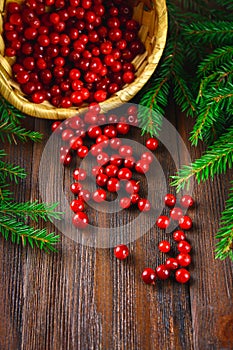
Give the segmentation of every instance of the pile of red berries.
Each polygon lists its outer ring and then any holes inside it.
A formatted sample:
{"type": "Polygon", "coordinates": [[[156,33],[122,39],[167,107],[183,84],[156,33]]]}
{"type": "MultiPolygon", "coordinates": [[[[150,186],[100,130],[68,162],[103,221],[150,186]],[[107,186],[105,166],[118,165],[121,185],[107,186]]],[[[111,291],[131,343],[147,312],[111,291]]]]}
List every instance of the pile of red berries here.
{"type": "Polygon", "coordinates": [[[102,102],[122,88],[126,84],[132,83],[135,78],[134,66],[131,62],[139,54],[143,53],[145,48],[138,36],[139,23],[132,18],[133,11],[131,7],[122,0],[26,0],[21,4],[14,2],[8,2],[6,10],[7,15],[4,25],[5,55],[11,57],[15,56],[16,60],[12,67],[14,79],[20,84],[21,89],[33,103],[42,103],[45,99],[57,107],[67,108],[73,106],[78,106],[95,101],[102,102]]]}
{"type": "MultiPolygon", "coordinates": [[[[192,247],[186,238],[186,236],[183,230],[178,229],[173,232],[173,239],[177,244],[178,255],[175,257],[170,257],[166,259],[165,263],[161,264],[154,269],[150,268],[145,268],[142,273],[142,280],[147,284],[155,284],[156,279],[164,280],[168,279],[173,271],[175,271],[175,280],[180,283],[187,283],[190,279],[190,274],[186,267],[190,265],[191,261],[190,251],[192,247]]],[[[192,226],[192,219],[188,216],[183,216],[182,208],[178,207],[175,207],[176,201],[176,197],[172,194],[166,194],[164,202],[169,207],[173,207],[170,212],[170,217],[174,220],[178,221],[179,228],[189,230],[192,226]]],[[[129,254],[129,248],[125,245],[118,245],[114,250],[114,255],[120,260],[126,259],[129,254]]],[[[195,204],[193,198],[189,195],[184,195],[179,202],[181,206],[186,209],[191,207],[195,204]]],[[[170,221],[169,216],[161,216],[157,219],[156,224],[159,228],[164,229],[168,228],[170,221]]],[[[170,252],[171,248],[171,243],[167,240],[163,240],[158,244],[158,248],[161,252],[166,253],[170,252]]]]}
{"type": "MultiPolygon", "coordinates": [[[[98,103],[90,106],[82,118],[78,116],[68,119],[64,123],[58,122],[54,122],[51,129],[62,137],[61,138],[64,143],[60,150],[60,160],[63,165],[67,166],[71,164],[72,158],[78,156],[81,160],[89,155],[95,160],[95,165],[92,167],[91,174],[95,178],[98,188],[92,193],[85,189],[83,183],[87,177],[86,171],[82,168],[78,168],[73,171],[73,177],[74,181],[69,188],[76,198],[70,204],[70,208],[75,214],[73,218],[73,224],[78,228],[84,229],[89,223],[88,215],[85,212],[85,202],[92,200],[98,203],[105,201],[107,197],[107,193],[116,193],[121,189],[125,195],[120,198],[120,206],[123,210],[133,205],[138,207],[139,211],[148,212],[152,208],[149,200],[140,195],[140,183],[133,179],[133,174],[137,172],[141,176],[149,171],[153,158],[153,154],[149,151],[141,154],[140,158],[135,159],[132,146],[125,144],[119,136],[124,136],[128,134],[131,127],[130,123],[134,125],[137,123],[137,110],[136,106],[132,105],[126,110],[126,115],[119,118],[116,114],[110,113],[107,117],[100,113],[100,109],[98,103]],[[110,122],[111,124],[101,124],[110,122]]],[[[158,141],[154,138],[149,138],[146,142],[146,147],[150,150],[156,150],[158,146],[158,141]]]]}

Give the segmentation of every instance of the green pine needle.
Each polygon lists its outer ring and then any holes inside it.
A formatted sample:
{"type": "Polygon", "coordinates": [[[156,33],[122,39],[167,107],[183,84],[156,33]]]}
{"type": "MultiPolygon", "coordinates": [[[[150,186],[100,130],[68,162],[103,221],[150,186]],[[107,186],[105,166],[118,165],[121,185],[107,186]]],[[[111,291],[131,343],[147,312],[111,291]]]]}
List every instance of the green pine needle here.
{"type": "Polygon", "coordinates": [[[7,240],[11,237],[12,242],[18,244],[21,242],[25,247],[27,243],[33,248],[35,246],[42,250],[47,251],[56,251],[54,246],[59,240],[59,236],[53,233],[49,233],[46,229],[39,230],[25,224],[25,223],[18,221],[14,218],[9,217],[5,216],[0,216],[0,231],[3,237],[7,240]]]}
{"type": "Polygon", "coordinates": [[[42,137],[42,135],[38,132],[27,130],[24,128],[12,122],[10,122],[4,121],[4,119],[3,114],[0,119],[0,138],[3,142],[7,139],[10,143],[12,142],[17,143],[17,139],[22,142],[25,142],[29,140],[36,142],[41,141],[42,137]]]}
{"type": "Polygon", "coordinates": [[[23,179],[26,177],[26,173],[24,169],[19,166],[16,166],[6,162],[0,160],[0,182],[4,182],[6,179],[8,177],[10,181],[14,181],[14,182],[18,183],[18,178],[23,179]]]}
{"type": "Polygon", "coordinates": [[[233,126],[228,131],[228,132],[224,134],[211,146],[209,148],[204,155],[203,155],[193,163],[189,165],[184,165],[180,170],[177,175],[172,176],[173,182],[170,184],[175,187],[178,192],[186,187],[188,188],[192,177],[195,177],[198,183],[206,181],[209,178],[213,178],[217,174],[225,173],[228,168],[232,168],[233,160],[233,126]]]}

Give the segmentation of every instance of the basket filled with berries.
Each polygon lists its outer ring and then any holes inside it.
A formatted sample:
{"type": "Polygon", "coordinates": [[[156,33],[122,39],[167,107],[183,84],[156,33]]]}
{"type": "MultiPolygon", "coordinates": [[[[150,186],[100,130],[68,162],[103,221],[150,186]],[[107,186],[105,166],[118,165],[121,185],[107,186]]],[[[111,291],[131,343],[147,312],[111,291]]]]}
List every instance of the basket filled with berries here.
{"type": "Polygon", "coordinates": [[[162,54],[165,45],[167,30],[167,12],[165,0],[150,1],[146,0],[135,1],[111,0],[0,0],[0,92],[3,97],[22,112],[34,117],[53,119],[64,119],[83,112],[91,104],[98,103],[104,112],[132,99],[148,80],[156,68],[162,54]]]}

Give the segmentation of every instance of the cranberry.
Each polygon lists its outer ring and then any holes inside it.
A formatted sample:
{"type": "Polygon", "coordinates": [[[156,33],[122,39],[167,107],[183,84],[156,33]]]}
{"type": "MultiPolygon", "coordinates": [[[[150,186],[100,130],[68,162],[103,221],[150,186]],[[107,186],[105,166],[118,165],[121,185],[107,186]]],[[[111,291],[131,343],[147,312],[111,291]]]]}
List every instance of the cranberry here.
{"type": "Polygon", "coordinates": [[[158,145],[158,140],[154,138],[149,138],[146,142],[146,146],[148,149],[153,151],[157,149],[158,145]]]}
{"type": "Polygon", "coordinates": [[[166,268],[169,270],[176,270],[179,266],[177,259],[173,258],[168,258],[165,263],[166,268]]]}
{"type": "Polygon", "coordinates": [[[68,154],[62,154],[60,158],[60,162],[65,166],[69,166],[72,160],[72,157],[70,153],[66,153],[68,154]]]}
{"type": "Polygon", "coordinates": [[[172,194],[167,194],[164,199],[165,205],[167,205],[169,207],[173,207],[176,203],[176,197],[172,194]]]}
{"type": "Polygon", "coordinates": [[[192,197],[189,195],[185,195],[180,199],[180,203],[184,208],[188,208],[193,206],[194,205],[194,201],[192,197]]]}
{"type": "Polygon", "coordinates": [[[60,124],[61,126],[61,121],[56,121],[52,124],[51,128],[52,132],[55,132],[56,129],[59,133],[59,129],[58,128],[60,124]]]}
{"type": "Polygon", "coordinates": [[[115,165],[119,167],[122,163],[123,160],[122,159],[119,155],[115,154],[113,154],[110,158],[110,164],[111,164],[115,165]]]}
{"type": "Polygon", "coordinates": [[[80,199],[75,199],[70,203],[70,207],[72,211],[76,213],[79,212],[84,211],[84,202],[80,199]]]}
{"type": "Polygon", "coordinates": [[[83,212],[77,212],[74,216],[72,220],[74,226],[81,229],[87,228],[85,227],[87,226],[89,222],[87,214],[86,214],[83,212]]]}
{"type": "Polygon", "coordinates": [[[183,216],[181,217],[180,217],[179,221],[179,225],[181,229],[187,230],[191,229],[193,224],[192,223],[192,219],[188,216],[183,216]]]}
{"type": "Polygon", "coordinates": [[[105,172],[108,177],[116,177],[118,173],[118,167],[115,165],[111,164],[109,165],[105,168],[105,172]]]}
{"type": "Polygon", "coordinates": [[[124,160],[124,165],[126,168],[130,168],[130,169],[134,168],[135,164],[135,159],[132,157],[126,157],[124,160]]]}
{"type": "Polygon", "coordinates": [[[144,152],[143,154],[142,152],[141,159],[141,160],[147,162],[148,164],[152,163],[154,158],[152,154],[150,153],[152,152],[144,152]]]}
{"type": "Polygon", "coordinates": [[[150,211],[151,207],[149,200],[142,198],[141,197],[137,203],[138,207],[138,209],[141,211],[145,212],[150,211]]]}
{"type": "Polygon", "coordinates": [[[122,244],[119,245],[114,248],[114,254],[117,259],[122,260],[123,260],[127,258],[129,254],[129,250],[127,246],[122,244]]]}
{"type": "Polygon", "coordinates": [[[119,155],[123,157],[125,157],[132,156],[133,152],[133,150],[131,146],[123,145],[125,146],[121,146],[119,149],[119,155]]]}
{"type": "Polygon", "coordinates": [[[122,197],[120,200],[120,207],[124,209],[129,208],[131,204],[131,199],[127,197],[122,197]]]}
{"type": "Polygon", "coordinates": [[[84,169],[80,168],[76,169],[73,172],[73,178],[78,181],[84,181],[86,179],[87,175],[86,171],[84,169]]]}
{"type": "Polygon", "coordinates": [[[169,226],[170,222],[169,218],[167,216],[163,215],[159,216],[156,222],[156,224],[159,228],[164,229],[165,229],[169,226]]]}
{"type": "Polygon", "coordinates": [[[88,202],[90,200],[91,196],[90,192],[87,190],[82,189],[79,193],[79,199],[81,199],[86,202],[88,202]]]}
{"type": "Polygon", "coordinates": [[[88,128],[88,132],[87,132],[89,137],[95,139],[101,135],[102,133],[102,131],[100,127],[98,126],[92,126],[88,128]]]}
{"type": "Polygon", "coordinates": [[[131,193],[130,199],[132,204],[137,204],[140,199],[140,197],[138,193],[133,193],[132,195],[131,193]]]}
{"type": "Polygon", "coordinates": [[[98,175],[97,175],[96,179],[96,183],[97,185],[102,187],[106,185],[109,178],[106,174],[100,174],[98,175]]]}
{"type": "Polygon", "coordinates": [[[178,220],[183,216],[183,212],[181,208],[177,207],[174,207],[170,212],[170,217],[174,220],[178,220]]]}
{"type": "Polygon", "coordinates": [[[98,189],[93,193],[92,197],[95,202],[99,203],[106,200],[106,191],[102,189],[98,189]]]}
{"type": "Polygon", "coordinates": [[[80,137],[74,137],[76,136],[72,137],[69,141],[70,145],[70,148],[77,151],[79,147],[83,145],[83,139],[80,137]]]}
{"type": "Polygon", "coordinates": [[[191,246],[187,241],[183,240],[179,242],[177,246],[178,251],[181,253],[189,253],[191,250],[191,246]]]}
{"type": "Polygon", "coordinates": [[[122,143],[121,139],[117,138],[113,137],[115,138],[111,138],[109,143],[111,148],[114,149],[119,149],[119,147],[120,147],[122,143]]]}
{"type": "Polygon", "coordinates": [[[166,253],[170,251],[171,247],[170,243],[168,241],[164,240],[160,242],[158,246],[159,250],[164,253],[166,253]]]}
{"type": "Polygon", "coordinates": [[[180,269],[178,269],[175,274],[175,278],[177,282],[182,283],[182,284],[188,282],[190,279],[190,275],[189,271],[185,270],[187,269],[182,268],[180,269]]]}
{"type": "Polygon", "coordinates": [[[96,140],[96,144],[100,143],[103,148],[107,147],[109,144],[109,138],[105,135],[101,135],[97,137],[96,140]]]}
{"type": "Polygon", "coordinates": [[[145,268],[142,273],[142,280],[147,284],[155,284],[156,277],[156,273],[153,269],[149,268],[145,268]]]}
{"type": "Polygon", "coordinates": [[[186,239],[185,233],[183,231],[179,230],[175,231],[173,233],[173,239],[177,242],[178,242],[182,241],[186,239]]]}
{"type": "Polygon", "coordinates": [[[110,192],[115,192],[119,191],[120,187],[120,183],[118,179],[116,178],[111,177],[108,181],[107,184],[107,190],[110,192]]]}
{"type": "Polygon", "coordinates": [[[88,152],[88,147],[86,146],[80,146],[77,151],[77,155],[81,158],[85,158],[87,156],[88,152]]]}
{"type": "Polygon", "coordinates": [[[143,174],[147,173],[149,170],[149,165],[147,161],[143,160],[138,160],[140,161],[136,162],[135,167],[136,172],[143,174]]]}
{"type": "Polygon", "coordinates": [[[184,266],[185,267],[189,265],[190,265],[191,261],[191,256],[187,253],[181,253],[179,254],[178,254],[176,258],[180,266],[184,266]]]}
{"type": "Polygon", "coordinates": [[[120,134],[125,135],[129,132],[130,126],[129,124],[123,123],[118,123],[116,127],[117,128],[117,132],[120,134]]]}
{"type": "Polygon", "coordinates": [[[96,159],[98,164],[103,165],[107,164],[109,161],[109,156],[108,154],[104,152],[100,152],[97,156],[96,159]]]}
{"type": "Polygon", "coordinates": [[[117,136],[117,132],[116,128],[112,125],[109,125],[105,127],[103,131],[104,135],[111,139],[111,138],[115,138],[117,136]]]}
{"type": "Polygon", "coordinates": [[[132,177],[132,173],[130,169],[126,168],[121,168],[118,172],[118,174],[117,175],[120,180],[130,180],[132,177]]]}
{"type": "Polygon", "coordinates": [[[78,195],[82,188],[82,185],[80,183],[76,182],[77,183],[72,183],[70,187],[71,192],[76,195],[78,195]]]}
{"type": "Polygon", "coordinates": [[[126,192],[130,193],[131,194],[138,193],[140,189],[140,187],[139,182],[136,182],[135,180],[131,180],[127,182],[125,188],[126,192]]]}
{"type": "Polygon", "coordinates": [[[163,280],[168,279],[170,275],[170,270],[165,266],[167,265],[162,264],[160,265],[156,268],[156,273],[158,277],[158,278],[163,280]]]}
{"type": "Polygon", "coordinates": [[[62,139],[63,141],[67,141],[71,139],[74,135],[73,131],[70,129],[65,129],[62,133],[62,139]]]}

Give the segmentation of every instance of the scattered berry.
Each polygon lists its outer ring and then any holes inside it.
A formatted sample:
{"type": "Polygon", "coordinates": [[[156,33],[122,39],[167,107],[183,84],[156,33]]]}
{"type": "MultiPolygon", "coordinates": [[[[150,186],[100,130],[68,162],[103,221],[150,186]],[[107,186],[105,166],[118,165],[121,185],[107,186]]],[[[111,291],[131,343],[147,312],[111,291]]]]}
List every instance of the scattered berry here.
{"type": "Polygon", "coordinates": [[[162,228],[160,229],[165,229],[169,226],[170,222],[169,218],[167,216],[163,215],[159,216],[156,222],[157,227],[162,228]]]}
{"type": "Polygon", "coordinates": [[[189,195],[184,195],[180,200],[180,202],[181,206],[185,208],[189,208],[193,206],[194,205],[194,201],[192,197],[189,195]]]}
{"type": "Polygon", "coordinates": [[[142,280],[147,284],[155,284],[156,276],[156,272],[151,268],[145,268],[142,273],[142,280]]]}
{"type": "Polygon", "coordinates": [[[164,240],[160,242],[158,246],[159,250],[164,253],[166,253],[170,251],[171,247],[170,243],[168,241],[164,240]]]}
{"type": "Polygon", "coordinates": [[[165,205],[167,205],[169,207],[173,207],[176,203],[176,197],[172,194],[167,194],[164,199],[165,205]]]}
{"type": "Polygon", "coordinates": [[[179,225],[181,229],[188,230],[192,228],[193,222],[192,224],[192,219],[188,216],[183,216],[181,217],[180,217],[179,221],[179,225]]]}
{"type": "Polygon", "coordinates": [[[190,279],[190,275],[189,271],[183,268],[179,269],[175,272],[175,277],[176,281],[183,284],[184,283],[188,282],[190,279]]]}
{"type": "Polygon", "coordinates": [[[126,259],[127,258],[129,254],[129,250],[127,246],[122,244],[117,246],[114,249],[114,254],[117,259],[122,260],[126,259]]]}
{"type": "Polygon", "coordinates": [[[163,280],[168,279],[170,275],[170,270],[165,266],[167,265],[162,264],[160,265],[156,268],[156,273],[158,277],[158,278],[163,280]]]}

